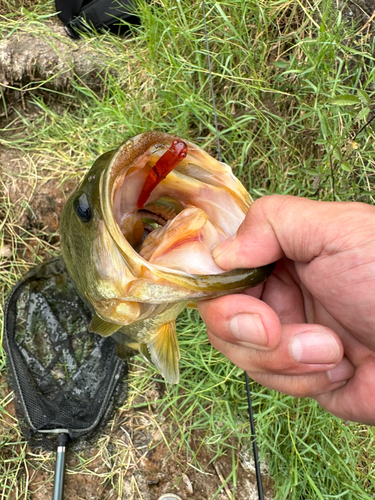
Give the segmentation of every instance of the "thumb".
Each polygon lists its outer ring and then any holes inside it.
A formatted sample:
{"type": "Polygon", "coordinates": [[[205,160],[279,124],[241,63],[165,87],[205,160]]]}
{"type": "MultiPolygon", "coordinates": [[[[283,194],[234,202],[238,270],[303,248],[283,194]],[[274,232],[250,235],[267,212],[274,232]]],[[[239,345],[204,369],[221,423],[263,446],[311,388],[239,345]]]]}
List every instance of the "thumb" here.
{"type": "Polygon", "coordinates": [[[354,205],[362,205],[354,203],[320,202],[297,197],[278,195],[264,196],[252,204],[243,222],[236,233],[215,248],[212,254],[217,265],[226,270],[241,268],[257,267],[271,263],[285,255],[290,259],[301,262],[309,262],[322,252],[329,237],[331,242],[336,233],[348,230],[348,211],[352,210],[354,205]]]}

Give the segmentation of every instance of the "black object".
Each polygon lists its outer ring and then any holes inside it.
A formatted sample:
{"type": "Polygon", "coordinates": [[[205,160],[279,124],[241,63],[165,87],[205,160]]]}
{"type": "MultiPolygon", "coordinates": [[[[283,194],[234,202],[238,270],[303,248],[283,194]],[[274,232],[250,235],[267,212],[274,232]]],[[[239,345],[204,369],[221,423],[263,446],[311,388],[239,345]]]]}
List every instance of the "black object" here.
{"type": "Polygon", "coordinates": [[[70,442],[73,447],[80,448],[94,440],[111,416],[115,407],[121,405],[126,395],[126,385],[127,363],[116,356],[116,343],[110,338],[104,338],[86,331],[92,315],[90,310],[82,301],[69,277],[62,259],[54,259],[31,270],[13,289],[6,303],[4,318],[4,345],[7,355],[8,381],[15,394],[16,412],[22,432],[32,448],[40,448],[51,451],[57,448],[55,483],[53,500],[62,499],[66,442],[70,442]]]}
{"type": "Polygon", "coordinates": [[[261,477],[261,473],[258,452],[255,427],[253,415],[249,378],[247,372],[244,372],[245,376],[246,390],[247,396],[249,417],[251,430],[251,441],[253,449],[253,454],[255,465],[257,486],[258,496],[259,500],[264,500],[263,489],[261,477]]]}
{"type": "Polygon", "coordinates": [[[119,22],[123,20],[132,25],[140,25],[140,20],[136,13],[134,2],[130,0],[55,0],[56,9],[59,17],[63,22],[66,27],[68,33],[71,37],[76,39],[80,37],[80,32],[90,33],[93,27],[97,31],[108,29],[113,32],[119,34],[128,31],[126,24],[119,22]]]}

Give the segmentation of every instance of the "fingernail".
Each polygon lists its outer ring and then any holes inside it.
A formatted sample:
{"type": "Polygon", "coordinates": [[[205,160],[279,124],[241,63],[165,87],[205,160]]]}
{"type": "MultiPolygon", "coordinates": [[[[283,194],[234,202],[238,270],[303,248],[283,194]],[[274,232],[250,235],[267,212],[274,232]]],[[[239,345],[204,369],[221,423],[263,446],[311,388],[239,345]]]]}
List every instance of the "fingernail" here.
{"type": "Polygon", "coordinates": [[[212,255],[213,259],[215,259],[229,247],[237,237],[237,234],[235,233],[220,244],[212,251],[212,255]]]}
{"type": "Polygon", "coordinates": [[[293,357],[298,363],[317,364],[322,364],[333,363],[337,361],[340,353],[340,349],[335,338],[327,332],[319,331],[318,330],[297,334],[294,338],[291,347],[293,357]]]}
{"type": "Polygon", "coordinates": [[[267,338],[265,330],[259,315],[247,313],[241,313],[231,318],[229,325],[231,332],[235,338],[239,341],[241,345],[248,347],[263,347],[267,346],[267,338]]]}
{"type": "Polygon", "coordinates": [[[343,358],[343,359],[337,366],[332,369],[327,371],[328,377],[331,383],[341,382],[350,379],[353,375],[355,370],[353,365],[347,358],[343,358]]]}

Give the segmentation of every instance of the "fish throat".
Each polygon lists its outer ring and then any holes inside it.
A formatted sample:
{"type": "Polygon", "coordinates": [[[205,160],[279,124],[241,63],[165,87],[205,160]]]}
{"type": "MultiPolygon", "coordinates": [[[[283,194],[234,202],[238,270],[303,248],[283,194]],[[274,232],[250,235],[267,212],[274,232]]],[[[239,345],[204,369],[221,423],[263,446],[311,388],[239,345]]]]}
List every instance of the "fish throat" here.
{"type": "MultiPolygon", "coordinates": [[[[129,192],[132,187],[131,185],[127,187],[126,180],[126,175],[120,189],[126,190],[124,194],[120,193],[120,197],[129,196],[129,203],[125,204],[121,201],[122,210],[114,209],[114,215],[123,235],[131,245],[137,253],[141,253],[142,245],[148,236],[154,231],[164,226],[184,210],[184,206],[178,201],[168,196],[162,196],[156,200],[148,203],[150,196],[153,191],[167,176],[187,155],[187,145],[182,141],[174,140],[171,145],[156,161],[150,170],[153,161],[148,160],[143,168],[139,168],[138,174],[141,184],[141,189],[137,201],[136,206],[134,206],[134,194],[129,192]],[[143,182],[144,175],[148,171],[147,176],[143,182]]],[[[128,171],[130,182],[132,181],[131,177],[133,172],[131,167],[128,171]]],[[[115,200],[116,198],[116,188],[115,190],[115,200]]]]}

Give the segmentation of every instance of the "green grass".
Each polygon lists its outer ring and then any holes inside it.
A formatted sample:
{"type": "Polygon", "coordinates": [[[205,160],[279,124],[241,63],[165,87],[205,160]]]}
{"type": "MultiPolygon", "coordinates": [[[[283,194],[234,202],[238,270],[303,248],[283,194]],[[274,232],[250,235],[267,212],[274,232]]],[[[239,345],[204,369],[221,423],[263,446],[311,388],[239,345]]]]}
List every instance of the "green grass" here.
{"type": "MultiPolygon", "coordinates": [[[[375,36],[365,30],[358,35],[360,26],[351,25],[335,8],[336,2],[295,0],[282,1],[227,0],[207,3],[206,8],[214,87],[223,160],[232,166],[254,198],[271,193],[284,193],[324,200],[374,202],[374,135],[372,124],[356,135],[373,113],[375,68],[374,55],[375,36]]],[[[30,118],[20,111],[14,112],[0,139],[0,144],[22,154],[29,168],[23,175],[32,188],[24,204],[12,204],[6,194],[1,201],[0,242],[12,252],[0,260],[0,280],[5,294],[31,264],[60,251],[49,233],[26,231],[18,222],[25,211],[31,218],[33,193],[40,180],[54,180],[61,185],[70,180],[78,180],[100,154],[117,146],[129,137],[146,130],[158,129],[188,138],[216,156],[216,141],[200,1],[165,1],[140,6],[142,26],[133,30],[134,37],[125,40],[108,35],[85,39],[85,43],[105,62],[101,90],[95,93],[79,77],[72,81],[68,91],[51,90],[51,82],[36,81],[25,86],[23,98],[38,108],[38,115],[30,118]],[[59,107],[52,105],[53,98],[58,100],[59,107]]],[[[276,499],[369,499],[375,497],[374,462],[374,432],[372,428],[340,421],[322,410],[313,400],[295,399],[252,384],[260,453],[266,460],[275,483],[276,499]]],[[[168,444],[172,455],[181,449],[194,467],[201,467],[189,443],[193,432],[204,433],[203,443],[217,455],[230,452],[234,437],[245,450],[250,448],[249,428],[243,374],[210,346],[195,312],[183,314],[178,324],[181,353],[181,383],[176,387],[171,385],[157,402],[159,414],[167,416],[171,425],[168,444]]],[[[52,3],[36,6],[35,11],[14,12],[0,18],[0,29],[32,32],[43,38],[51,34],[44,20],[52,11],[52,3]]],[[[139,402],[137,397],[146,393],[159,376],[150,368],[140,367],[130,378],[131,391],[127,405],[142,411],[150,408],[150,401],[139,402]]],[[[3,498],[7,498],[26,453],[22,443],[20,454],[8,452],[9,459],[0,471],[3,498]]],[[[4,425],[3,449],[21,440],[14,426],[4,425]]],[[[236,467],[234,463],[231,480],[235,482],[236,467]]],[[[26,486],[19,486],[19,499],[26,486]]],[[[0,369],[5,372],[4,357],[0,369]]]]}

